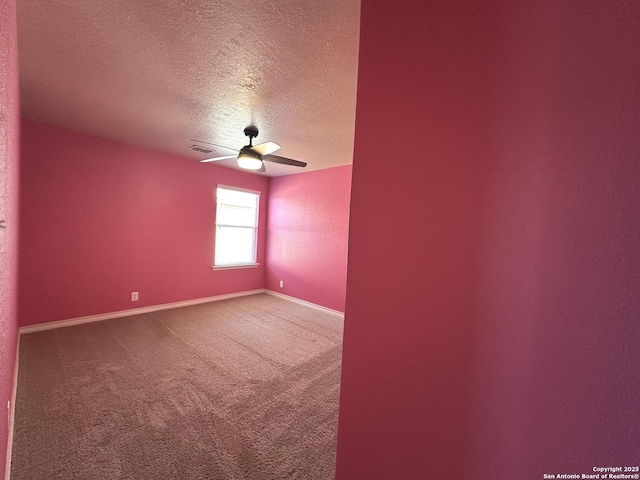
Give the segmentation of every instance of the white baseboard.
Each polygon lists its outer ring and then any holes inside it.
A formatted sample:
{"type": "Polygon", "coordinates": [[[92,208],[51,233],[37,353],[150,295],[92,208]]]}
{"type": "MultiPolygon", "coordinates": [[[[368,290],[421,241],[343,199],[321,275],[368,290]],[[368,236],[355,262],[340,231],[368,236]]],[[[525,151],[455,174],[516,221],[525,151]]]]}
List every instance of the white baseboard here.
{"type": "Polygon", "coordinates": [[[285,295],[268,289],[263,292],[295,303],[327,313],[338,316],[344,319],[344,313],[333,309],[316,304],[287,295],[285,295]]]}
{"type": "Polygon", "coordinates": [[[234,298],[258,294],[265,293],[265,289],[258,289],[256,290],[246,291],[188,300],[139,308],[101,314],[62,320],[39,324],[20,327],[19,333],[24,334],[47,330],[110,319],[142,314],[163,310],[189,306],[234,298]]]}
{"type": "Polygon", "coordinates": [[[15,405],[16,405],[17,387],[18,374],[19,360],[20,338],[18,333],[16,340],[17,341],[15,359],[12,389],[11,402],[8,421],[8,432],[6,458],[5,480],[9,480],[11,471],[12,448],[14,431],[15,405]]]}

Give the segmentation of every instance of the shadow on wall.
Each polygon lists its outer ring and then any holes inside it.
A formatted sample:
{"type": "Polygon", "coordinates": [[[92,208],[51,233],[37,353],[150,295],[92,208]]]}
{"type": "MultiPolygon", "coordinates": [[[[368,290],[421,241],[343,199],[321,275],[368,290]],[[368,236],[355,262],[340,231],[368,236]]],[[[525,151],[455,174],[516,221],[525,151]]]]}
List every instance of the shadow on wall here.
{"type": "Polygon", "coordinates": [[[640,335],[637,274],[640,264],[636,242],[639,232],[640,145],[636,131],[640,120],[639,65],[636,46],[640,43],[640,7],[634,2],[548,5],[505,2],[405,2],[393,6],[393,16],[376,0],[362,4],[362,21],[339,436],[337,479],[366,478],[370,479],[442,477],[507,479],[541,477],[543,473],[592,473],[593,466],[635,464],[638,450],[640,385],[638,346],[627,339],[640,335]],[[412,158],[410,168],[398,168],[379,147],[378,138],[397,147],[393,158],[412,158]],[[420,151],[405,138],[420,125],[420,151]]]}

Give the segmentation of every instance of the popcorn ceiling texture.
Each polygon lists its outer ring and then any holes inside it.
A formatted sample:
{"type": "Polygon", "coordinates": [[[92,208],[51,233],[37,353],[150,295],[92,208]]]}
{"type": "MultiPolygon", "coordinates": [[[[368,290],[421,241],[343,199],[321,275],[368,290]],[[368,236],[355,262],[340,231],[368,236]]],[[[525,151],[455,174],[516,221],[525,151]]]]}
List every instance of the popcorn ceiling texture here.
{"type": "Polygon", "coordinates": [[[8,437],[7,418],[4,407],[11,398],[15,357],[17,330],[17,247],[18,217],[18,142],[19,128],[18,81],[15,0],[1,0],[0,5],[0,219],[7,228],[0,228],[0,471],[2,476],[5,469],[5,452],[8,437]]]}
{"type": "MultiPolygon", "coordinates": [[[[258,141],[274,140],[283,147],[278,154],[308,162],[308,171],[352,162],[359,25],[359,1],[353,0],[326,2],[283,0],[269,2],[184,0],[180,2],[111,0],[57,1],[22,0],[18,7],[21,85],[23,113],[27,118],[199,159],[231,153],[225,149],[209,155],[188,151],[192,138],[239,148],[247,142],[241,130],[252,123],[261,129],[258,141]]],[[[298,168],[269,164],[269,175],[298,173],[298,168]]]]}

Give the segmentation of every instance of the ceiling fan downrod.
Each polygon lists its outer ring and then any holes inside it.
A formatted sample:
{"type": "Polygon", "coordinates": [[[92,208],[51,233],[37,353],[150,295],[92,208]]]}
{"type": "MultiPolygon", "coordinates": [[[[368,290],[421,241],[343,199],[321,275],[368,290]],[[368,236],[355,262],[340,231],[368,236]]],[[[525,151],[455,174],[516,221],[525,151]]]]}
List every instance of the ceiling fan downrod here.
{"type": "Polygon", "coordinates": [[[244,134],[249,137],[249,147],[253,146],[252,143],[253,138],[257,137],[259,132],[256,126],[249,126],[244,129],[244,134]]]}

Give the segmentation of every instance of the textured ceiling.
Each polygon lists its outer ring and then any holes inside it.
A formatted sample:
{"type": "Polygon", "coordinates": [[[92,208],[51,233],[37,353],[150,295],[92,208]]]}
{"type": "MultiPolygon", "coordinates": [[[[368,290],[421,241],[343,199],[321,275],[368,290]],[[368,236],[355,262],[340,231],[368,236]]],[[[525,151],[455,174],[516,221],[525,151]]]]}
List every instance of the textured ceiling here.
{"type": "MultiPolygon", "coordinates": [[[[359,26],[359,0],[275,0],[269,1],[219,0],[18,0],[18,35],[22,112],[26,118],[181,155],[195,160],[233,153],[222,149],[207,155],[189,150],[193,138],[239,149],[248,142],[241,131],[252,123],[261,130],[256,142],[274,141],[283,147],[276,154],[308,162],[306,170],[267,163],[268,175],[274,176],[352,163],[359,26]]],[[[234,160],[219,162],[234,167],[234,160]]]]}

